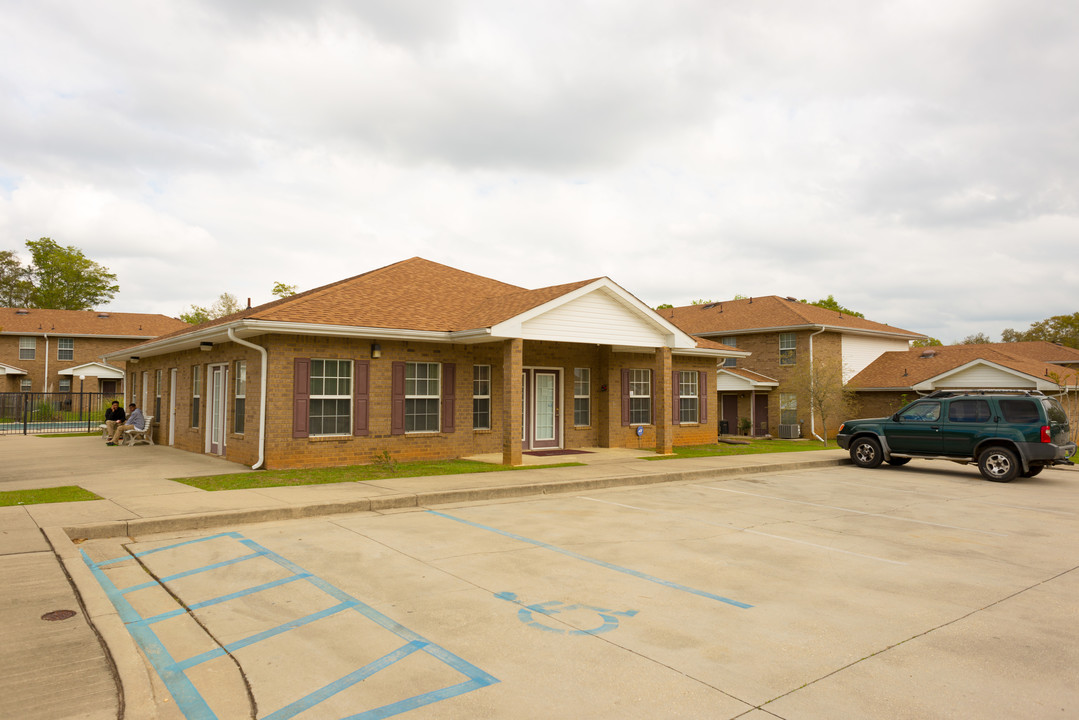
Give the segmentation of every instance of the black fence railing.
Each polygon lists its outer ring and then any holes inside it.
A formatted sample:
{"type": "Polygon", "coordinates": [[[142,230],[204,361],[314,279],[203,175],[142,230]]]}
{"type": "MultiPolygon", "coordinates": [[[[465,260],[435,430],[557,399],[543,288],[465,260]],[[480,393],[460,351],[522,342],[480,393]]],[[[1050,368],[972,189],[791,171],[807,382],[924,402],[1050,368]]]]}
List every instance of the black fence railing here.
{"type": "Polygon", "coordinates": [[[94,432],[104,420],[105,411],[114,399],[123,403],[123,399],[114,394],[94,393],[20,393],[0,393],[0,434],[30,434],[60,432],[94,432]]]}

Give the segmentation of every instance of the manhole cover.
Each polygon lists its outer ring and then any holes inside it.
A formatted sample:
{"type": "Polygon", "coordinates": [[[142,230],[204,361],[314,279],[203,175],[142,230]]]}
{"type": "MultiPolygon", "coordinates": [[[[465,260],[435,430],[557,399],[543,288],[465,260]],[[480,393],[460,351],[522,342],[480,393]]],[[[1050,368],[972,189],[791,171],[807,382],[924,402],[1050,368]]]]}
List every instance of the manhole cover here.
{"type": "Polygon", "coordinates": [[[46,613],[41,616],[41,619],[48,621],[59,621],[68,619],[76,615],[76,612],[72,610],[55,610],[46,613]]]}

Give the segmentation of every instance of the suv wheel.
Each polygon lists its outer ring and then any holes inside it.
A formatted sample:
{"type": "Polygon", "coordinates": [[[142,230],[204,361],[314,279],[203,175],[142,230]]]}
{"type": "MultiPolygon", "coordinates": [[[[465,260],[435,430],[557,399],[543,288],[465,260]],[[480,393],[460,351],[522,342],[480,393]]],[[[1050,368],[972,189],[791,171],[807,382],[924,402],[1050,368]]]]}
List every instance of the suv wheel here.
{"type": "Polygon", "coordinates": [[[1021,477],[1033,477],[1037,475],[1042,471],[1044,466],[1037,465],[1039,466],[1032,466],[1026,471],[1021,473],[1021,477]]]}
{"type": "Polygon", "coordinates": [[[991,447],[980,454],[978,460],[979,470],[985,479],[996,482],[1010,482],[1020,473],[1020,465],[1016,453],[1004,447],[991,447]]]}
{"type": "Polygon", "coordinates": [[[850,448],[850,456],[855,465],[864,468],[874,468],[879,466],[883,459],[883,455],[880,444],[877,440],[871,437],[863,437],[854,441],[850,448]]]}

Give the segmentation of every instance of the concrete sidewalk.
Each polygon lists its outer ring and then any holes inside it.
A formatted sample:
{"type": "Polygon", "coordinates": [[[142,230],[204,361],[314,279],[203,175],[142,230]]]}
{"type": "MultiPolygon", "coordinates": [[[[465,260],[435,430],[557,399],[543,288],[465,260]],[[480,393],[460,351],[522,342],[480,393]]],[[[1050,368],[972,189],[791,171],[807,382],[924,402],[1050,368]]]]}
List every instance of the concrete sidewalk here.
{"type": "Polygon", "coordinates": [[[175,482],[167,478],[242,472],[249,469],[214,457],[196,455],[162,446],[108,447],[98,438],[52,439],[5,435],[0,438],[0,491],[76,484],[103,497],[98,501],[0,508],[0,565],[9,579],[17,572],[21,582],[5,582],[0,589],[0,627],[19,630],[19,641],[0,650],[0,676],[7,679],[0,697],[0,716],[29,718],[156,717],[152,679],[123,623],[79,554],[77,545],[82,539],[115,538],[364,511],[377,511],[595,489],[814,468],[849,463],[845,451],[828,451],[648,461],[648,450],[595,449],[587,454],[538,458],[526,455],[528,465],[579,461],[578,466],[304,486],[208,492],[175,482]],[[37,641],[38,625],[64,625],[57,642],[37,641]],[[36,617],[56,609],[75,609],[76,616],[55,624],[36,617]]]}

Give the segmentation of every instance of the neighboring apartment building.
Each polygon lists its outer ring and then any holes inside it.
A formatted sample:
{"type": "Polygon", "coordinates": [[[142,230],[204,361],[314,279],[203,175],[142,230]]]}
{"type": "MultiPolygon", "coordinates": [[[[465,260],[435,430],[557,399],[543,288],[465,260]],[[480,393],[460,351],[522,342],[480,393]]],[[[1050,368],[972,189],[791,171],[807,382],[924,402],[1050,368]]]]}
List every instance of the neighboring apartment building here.
{"type": "Polygon", "coordinates": [[[122,394],[125,362],[106,363],[101,360],[104,355],[189,326],[180,320],[157,314],[123,313],[100,311],[79,311],[25,308],[0,308],[0,392],[98,392],[122,394]]]}
{"type": "Polygon", "coordinates": [[[667,453],[675,445],[714,442],[718,430],[713,389],[717,361],[742,353],[686,333],[606,277],[531,291],[418,258],[414,258],[209,322],[106,356],[112,362],[138,358],[137,371],[160,403],[156,442],[269,469],[368,463],[388,452],[398,460],[439,459],[500,452],[505,464],[520,465],[522,453],[551,454],[588,447],[644,447],[667,453]]]}
{"type": "Polygon", "coordinates": [[[859,402],[859,415],[863,417],[881,417],[890,415],[919,396],[938,390],[1008,389],[1013,390],[1037,390],[1049,395],[1057,395],[1065,391],[1079,392],[1079,350],[1047,342],[1018,342],[1014,343],[973,344],[925,347],[885,353],[854,376],[847,385],[856,391],[859,402]]]}
{"type": "Polygon", "coordinates": [[[748,421],[752,434],[786,437],[810,436],[817,434],[816,421],[809,412],[807,399],[792,387],[794,374],[817,356],[836,358],[842,363],[843,381],[848,380],[884,353],[908,349],[910,341],[926,337],[921,334],[778,296],[759,297],[658,310],[664,317],[696,336],[710,339],[752,354],[746,359],[728,358],[718,370],[717,381],[721,418],[732,433],[748,421]]]}

